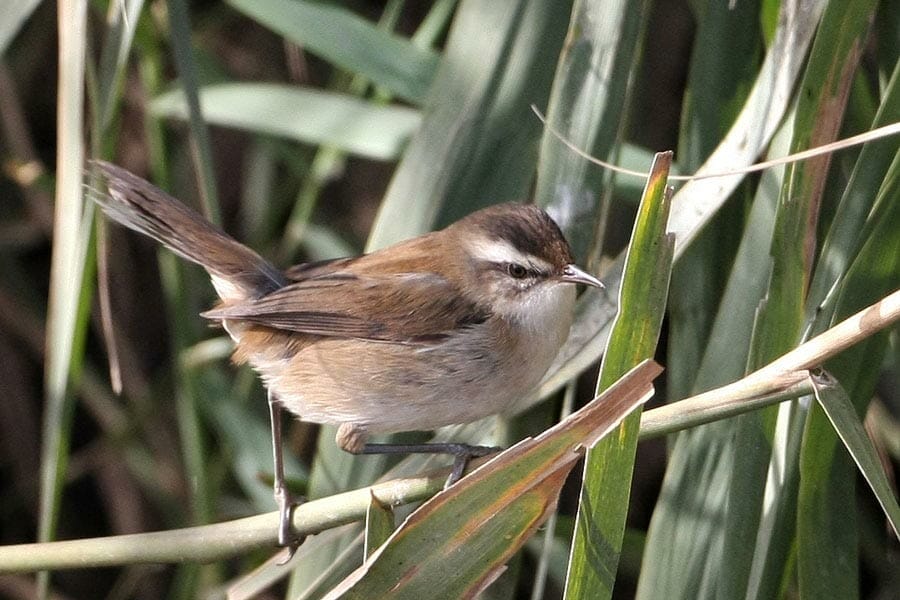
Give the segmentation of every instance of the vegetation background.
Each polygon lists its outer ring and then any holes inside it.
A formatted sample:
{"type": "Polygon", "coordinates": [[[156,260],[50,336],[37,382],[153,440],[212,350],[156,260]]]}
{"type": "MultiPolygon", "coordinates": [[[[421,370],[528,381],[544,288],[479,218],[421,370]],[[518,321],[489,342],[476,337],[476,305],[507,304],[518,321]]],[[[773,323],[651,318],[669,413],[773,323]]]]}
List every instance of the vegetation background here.
{"type": "MultiPolygon", "coordinates": [[[[19,1],[0,6],[0,430],[0,544],[166,530],[271,511],[269,438],[263,390],[252,373],[228,365],[229,341],[196,316],[214,299],[206,275],[127,231],[102,225],[82,198],[82,166],[86,156],[109,158],[172,192],[281,265],[363,252],[442,225],[490,203],[532,198],[559,219],[581,262],[612,282],[606,299],[582,302],[573,342],[541,391],[547,400],[514,420],[479,424],[459,434],[504,445],[541,431],[595,394],[598,363],[615,309],[622,252],[629,240],[644,180],[594,167],[545,131],[530,107],[537,106],[566,138],[596,157],[646,171],[656,150],[674,149],[677,171],[694,174],[712,155],[710,170],[719,172],[900,121],[900,1],[665,0],[343,1],[282,0],[61,2],[19,1]]],[[[900,548],[880,505],[896,506],[895,495],[875,497],[817,404],[808,397],[642,443],[617,476],[623,494],[598,509],[611,516],[608,555],[595,560],[590,542],[569,556],[580,498],[580,467],[564,486],[557,516],[518,552],[483,598],[561,597],[569,577],[567,597],[892,598],[900,587],[900,548]],[[579,569],[601,563],[612,568],[597,578],[579,569]]],[[[667,404],[736,380],[900,286],[900,154],[896,136],[796,167],[684,185],[673,199],[673,227],[678,236],[657,360],[667,368],[652,405],[667,404]]],[[[262,597],[319,598],[362,559],[357,525],[322,534],[303,547],[288,582],[279,581],[267,547],[208,565],[138,566],[57,571],[50,576],[0,575],[0,596],[83,598],[219,597],[232,585],[262,597]]],[[[878,451],[889,478],[900,460],[900,350],[896,325],[826,363],[878,451]]],[[[289,429],[290,477],[312,499],[367,485],[394,464],[340,454],[326,429],[295,422],[289,429]]],[[[671,265],[654,266],[664,295],[671,265]]]]}

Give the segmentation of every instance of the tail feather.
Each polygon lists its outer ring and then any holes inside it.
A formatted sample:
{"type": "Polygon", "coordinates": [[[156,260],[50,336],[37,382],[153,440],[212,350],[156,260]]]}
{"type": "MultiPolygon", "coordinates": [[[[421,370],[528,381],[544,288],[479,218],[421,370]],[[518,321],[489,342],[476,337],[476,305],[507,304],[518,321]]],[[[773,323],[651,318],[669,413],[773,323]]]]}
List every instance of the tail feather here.
{"type": "Polygon", "coordinates": [[[104,161],[90,161],[106,179],[108,193],[92,190],[91,196],[109,218],[129,228],[155,239],[180,256],[205,268],[212,277],[219,295],[226,299],[238,299],[261,296],[283,286],[285,282],[283,275],[273,266],[255,252],[232,238],[196,212],[152,184],[122,168],[104,161]]]}

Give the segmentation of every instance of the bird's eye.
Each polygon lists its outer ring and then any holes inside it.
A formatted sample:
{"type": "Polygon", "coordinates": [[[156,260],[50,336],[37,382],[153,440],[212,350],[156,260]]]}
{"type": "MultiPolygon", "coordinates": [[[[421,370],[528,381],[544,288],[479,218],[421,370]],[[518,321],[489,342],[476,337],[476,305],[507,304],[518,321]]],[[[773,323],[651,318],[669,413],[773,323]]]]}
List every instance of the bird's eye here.
{"type": "Polygon", "coordinates": [[[506,269],[508,274],[512,277],[516,279],[521,279],[525,278],[528,274],[527,268],[520,264],[514,263],[508,263],[506,269]]]}

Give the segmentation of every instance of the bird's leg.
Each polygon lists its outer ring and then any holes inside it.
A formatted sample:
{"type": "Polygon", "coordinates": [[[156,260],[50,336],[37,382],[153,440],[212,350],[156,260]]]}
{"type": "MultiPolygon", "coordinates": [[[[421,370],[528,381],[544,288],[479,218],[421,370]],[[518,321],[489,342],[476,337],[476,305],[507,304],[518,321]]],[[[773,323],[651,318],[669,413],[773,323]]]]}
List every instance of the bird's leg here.
{"type": "Polygon", "coordinates": [[[282,564],[290,560],[303,540],[293,529],[292,518],[293,510],[298,504],[291,495],[285,482],[281,422],[282,407],[274,393],[268,389],[267,395],[271,425],[273,451],[274,475],[274,497],[279,510],[278,546],[287,547],[289,551],[288,555],[282,564]]]}
{"type": "Polygon", "coordinates": [[[458,481],[462,476],[470,459],[488,455],[502,450],[503,448],[472,445],[461,443],[449,443],[434,442],[418,444],[396,444],[366,443],[360,448],[352,452],[356,454],[447,454],[454,457],[453,467],[444,487],[446,489],[458,481]]]}

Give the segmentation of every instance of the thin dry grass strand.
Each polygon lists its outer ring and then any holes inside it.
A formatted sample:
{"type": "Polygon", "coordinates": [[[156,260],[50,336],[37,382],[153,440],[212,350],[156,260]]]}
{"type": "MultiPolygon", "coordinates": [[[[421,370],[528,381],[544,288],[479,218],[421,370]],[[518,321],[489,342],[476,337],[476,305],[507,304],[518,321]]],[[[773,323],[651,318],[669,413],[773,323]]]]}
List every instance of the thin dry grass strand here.
{"type": "MultiPolygon", "coordinates": [[[[754,164],[743,168],[719,172],[696,175],[669,175],[668,180],[684,182],[695,180],[707,179],[747,174],[762,171],[777,166],[798,162],[876,140],[900,134],[900,122],[896,122],[848,138],[789,155],[754,164]]],[[[535,105],[531,105],[532,110],[548,131],[564,145],[577,155],[592,163],[620,174],[637,177],[645,179],[649,177],[649,173],[625,168],[602,160],[591,155],[566,138],[548,122],[546,118],[535,105]]]]}

